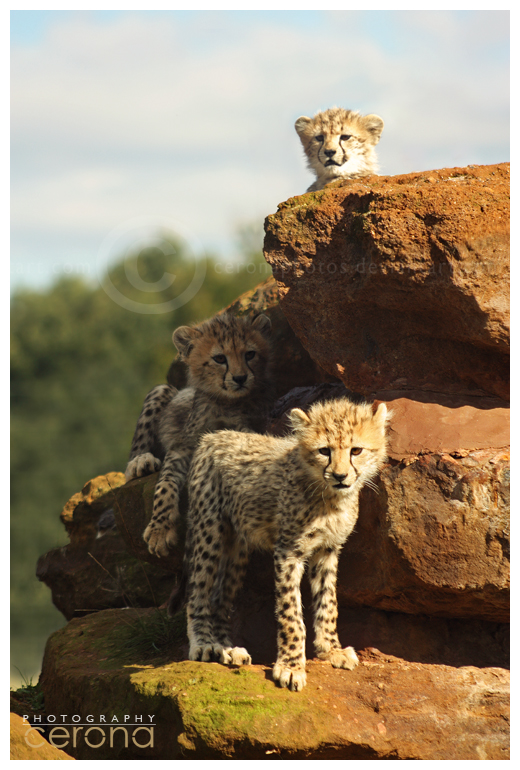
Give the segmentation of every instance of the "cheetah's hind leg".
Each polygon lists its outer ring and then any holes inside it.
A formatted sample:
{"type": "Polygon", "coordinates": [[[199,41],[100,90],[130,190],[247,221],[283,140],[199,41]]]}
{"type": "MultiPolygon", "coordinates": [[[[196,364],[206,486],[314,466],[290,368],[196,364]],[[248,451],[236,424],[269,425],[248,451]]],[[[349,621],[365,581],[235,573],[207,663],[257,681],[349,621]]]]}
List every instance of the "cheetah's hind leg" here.
{"type": "MultiPolygon", "coordinates": [[[[229,618],[235,596],[242,583],[247,564],[247,546],[239,540],[235,542],[219,533],[215,521],[212,527],[204,528],[204,521],[197,521],[197,514],[204,505],[201,505],[198,512],[193,514],[192,529],[189,538],[193,543],[193,551],[198,547],[203,548],[204,560],[195,567],[195,579],[188,590],[189,598],[187,612],[188,620],[189,660],[214,661],[227,665],[239,666],[251,664],[251,657],[245,648],[233,646],[230,639],[229,618]]],[[[197,509],[200,489],[193,495],[192,506],[197,509]]]]}
{"type": "Polygon", "coordinates": [[[233,646],[230,636],[230,616],[236,595],[243,583],[248,561],[248,554],[247,543],[239,537],[233,541],[230,537],[226,549],[227,554],[221,559],[211,598],[212,614],[212,624],[214,637],[217,641],[213,648],[213,653],[218,661],[227,665],[238,666],[251,664],[251,656],[245,648],[233,646]]]}

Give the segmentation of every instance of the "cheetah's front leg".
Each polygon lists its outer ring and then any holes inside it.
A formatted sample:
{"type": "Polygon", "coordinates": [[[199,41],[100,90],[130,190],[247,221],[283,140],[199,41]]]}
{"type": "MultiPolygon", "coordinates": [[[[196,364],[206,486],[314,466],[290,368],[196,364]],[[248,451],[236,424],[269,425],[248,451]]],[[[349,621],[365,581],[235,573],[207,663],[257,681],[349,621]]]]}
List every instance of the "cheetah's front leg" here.
{"type": "Polygon", "coordinates": [[[303,562],[300,556],[283,549],[276,548],[274,556],[275,574],[276,613],[278,625],[277,642],[277,658],[273,671],[273,678],[280,686],[288,688],[293,691],[299,691],[306,685],[305,658],[305,627],[303,621],[301,602],[300,584],[304,568],[303,562]]]}
{"type": "Polygon", "coordinates": [[[125,470],[126,481],[154,473],[161,468],[161,460],[153,454],[157,449],[157,424],[160,416],[165,407],[172,399],[178,391],[170,385],[160,385],[152,389],[146,396],[134,434],[131,447],[129,461],[125,470]]]}
{"type": "Polygon", "coordinates": [[[183,452],[169,451],[166,455],[154,493],[153,513],[150,521],[143,534],[143,538],[148,545],[149,552],[157,556],[167,556],[170,548],[177,543],[177,529],[180,516],[179,509],[179,502],[180,492],[186,480],[190,461],[190,451],[186,450],[183,452]]]}
{"type": "Polygon", "coordinates": [[[309,563],[309,574],[314,606],[314,620],[315,638],[314,645],[317,657],[322,660],[330,661],[333,667],[349,669],[353,669],[358,665],[359,661],[353,647],[342,648],[337,633],[337,599],[336,592],[337,570],[339,551],[335,550],[331,551],[324,549],[314,553],[309,563]]]}

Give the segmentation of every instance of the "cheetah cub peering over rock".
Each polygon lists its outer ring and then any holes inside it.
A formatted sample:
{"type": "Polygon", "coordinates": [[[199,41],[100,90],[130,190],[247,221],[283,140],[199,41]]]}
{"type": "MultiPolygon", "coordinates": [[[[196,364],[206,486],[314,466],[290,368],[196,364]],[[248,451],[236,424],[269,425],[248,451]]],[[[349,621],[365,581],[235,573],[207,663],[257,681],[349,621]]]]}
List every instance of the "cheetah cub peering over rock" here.
{"type": "Polygon", "coordinates": [[[265,431],[274,391],[271,381],[269,336],[271,324],[267,316],[259,315],[252,319],[222,314],[193,327],[183,326],[173,332],[173,341],[188,369],[188,387],[179,391],[170,385],[156,386],[146,397],[133,438],[129,462],[125,471],[126,481],[161,470],[154,494],[153,515],[143,535],[151,554],[167,557],[170,547],[176,543],[180,492],[186,480],[192,455],[202,434],[223,429],[265,431]]]}
{"type": "MultiPolygon", "coordinates": [[[[225,431],[203,437],[193,459],[189,480],[190,501],[185,562],[189,648],[189,659],[242,665],[252,662],[247,650],[233,646],[229,638],[229,618],[234,598],[242,582],[250,551],[256,548],[274,550],[278,655],[272,676],[281,686],[299,692],[306,683],[305,662],[305,629],[302,616],[300,585],[304,569],[308,566],[314,609],[315,650],[318,657],[339,668],[353,669],[359,661],[352,647],[342,648],[337,635],[336,573],[340,549],[353,529],[358,515],[358,495],[364,483],[370,485],[385,459],[387,408],[381,403],[374,414],[372,405],[342,399],[312,406],[308,414],[296,408],[289,413],[294,435],[284,438],[225,431]]],[[[180,602],[179,592],[170,598],[169,611],[172,615],[180,602]]]]}
{"type": "Polygon", "coordinates": [[[317,176],[316,181],[308,188],[307,192],[321,190],[328,183],[341,178],[357,178],[377,173],[377,161],[374,147],[379,141],[384,125],[383,121],[379,116],[372,114],[363,117],[357,112],[335,107],[317,114],[312,118],[302,116],[295,121],[295,128],[301,140],[307,159],[308,166],[317,176]]]}

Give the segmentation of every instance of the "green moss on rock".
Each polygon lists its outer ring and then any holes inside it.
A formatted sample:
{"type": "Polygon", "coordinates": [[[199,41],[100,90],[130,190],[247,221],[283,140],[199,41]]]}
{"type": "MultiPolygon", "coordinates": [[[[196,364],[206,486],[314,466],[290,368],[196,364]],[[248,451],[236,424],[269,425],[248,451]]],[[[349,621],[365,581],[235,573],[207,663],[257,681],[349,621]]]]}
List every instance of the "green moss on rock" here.
{"type": "Polygon", "coordinates": [[[151,610],[107,610],[73,621],[50,637],[45,654],[41,680],[47,714],[68,714],[105,723],[106,740],[97,748],[88,747],[81,730],[76,745],[61,746],[76,759],[265,759],[267,754],[280,759],[506,759],[508,736],[506,719],[508,684],[507,672],[500,669],[452,668],[445,666],[424,666],[371,652],[360,652],[361,664],[355,671],[333,670],[327,663],[308,662],[308,684],[301,694],[276,687],[270,666],[254,665],[235,669],[215,663],[187,662],[182,613],[170,623],[162,612],[151,610]],[[486,697],[486,706],[471,706],[476,686],[486,697]],[[451,727],[448,732],[439,726],[439,715],[451,727]],[[112,726],[120,728],[111,736],[112,726]]]}

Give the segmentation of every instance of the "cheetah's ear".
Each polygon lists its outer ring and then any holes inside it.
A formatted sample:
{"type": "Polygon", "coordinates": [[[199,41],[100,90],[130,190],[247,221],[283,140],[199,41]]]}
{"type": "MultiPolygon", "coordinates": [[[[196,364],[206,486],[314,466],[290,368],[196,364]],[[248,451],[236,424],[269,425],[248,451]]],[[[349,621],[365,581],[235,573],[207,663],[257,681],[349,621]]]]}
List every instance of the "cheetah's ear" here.
{"type": "Polygon", "coordinates": [[[373,420],[384,430],[387,422],[390,416],[390,414],[385,403],[381,402],[373,416],[373,420]]]}
{"type": "Polygon", "coordinates": [[[310,422],[308,415],[299,408],[293,408],[289,414],[289,418],[293,431],[297,432],[304,429],[310,422]]]}
{"type": "Polygon", "coordinates": [[[362,123],[364,128],[371,134],[374,144],[377,144],[380,138],[382,131],[384,127],[384,123],[382,119],[378,116],[374,114],[370,114],[362,118],[362,123]]]}
{"type": "Polygon", "coordinates": [[[200,336],[197,329],[186,326],[181,326],[174,331],[172,337],[173,342],[180,354],[186,356],[188,355],[193,344],[194,337],[200,336]]]}
{"type": "Polygon", "coordinates": [[[307,132],[309,125],[312,121],[312,119],[308,117],[304,116],[300,116],[295,123],[295,129],[300,137],[304,136],[307,132]]]}
{"type": "Polygon", "coordinates": [[[271,322],[268,316],[264,314],[258,314],[252,321],[252,327],[258,331],[264,336],[268,336],[271,330],[271,322]]]}

